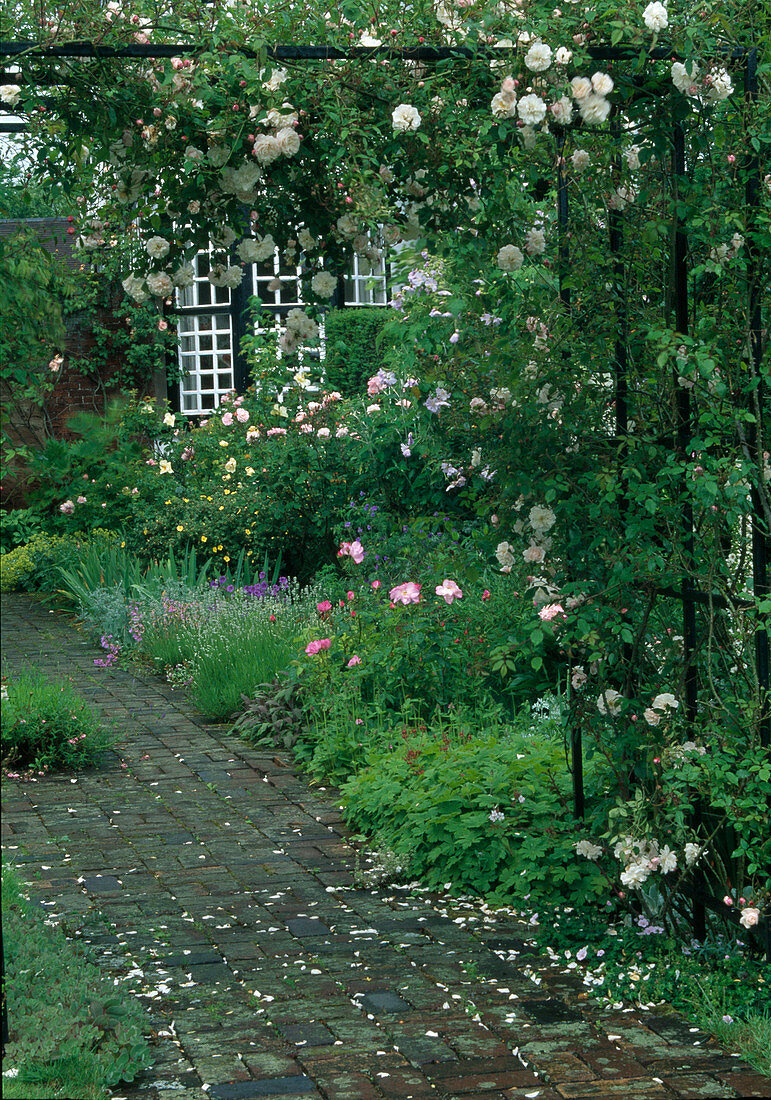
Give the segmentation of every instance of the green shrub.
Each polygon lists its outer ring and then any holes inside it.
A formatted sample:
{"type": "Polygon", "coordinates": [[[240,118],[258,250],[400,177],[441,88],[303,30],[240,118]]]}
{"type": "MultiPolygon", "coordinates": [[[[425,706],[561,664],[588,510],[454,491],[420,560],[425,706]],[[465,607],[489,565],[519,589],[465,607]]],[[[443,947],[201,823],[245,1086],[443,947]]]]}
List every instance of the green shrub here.
{"type": "Polygon", "coordinates": [[[0,556],[0,576],[2,580],[2,591],[12,591],[16,590],[54,592],[61,587],[61,569],[76,571],[87,548],[103,552],[109,547],[116,547],[121,538],[117,533],[96,527],[92,532],[76,532],[64,534],[41,533],[34,536],[28,543],[0,556]]]}
{"type": "Polygon", "coordinates": [[[568,905],[581,905],[607,891],[604,875],[578,858],[574,852],[575,829],[570,810],[570,776],[565,766],[563,745],[546,722],[534,733],[512,732],[504,736],[474,730],[470,723],[448,718],[429,727],[410,727],[394,731],[391,742],[369,757],[368,764],[342,788],[346,817],[378,844],[408,858],[411,870],[432,888],[451,883],[454,891],[478,893],[508,902],[530,898],[531,904],[560,898],[568,905]]]}
{"type": "Polygon", "coordinates": [[[348,308],[329,311],[325,319],[326,349],[325,371],[327,388],[338,391],[346,397],[360,395],[365,388],[367,380],[376,372],[382,361],[378,338],[389,315],[389,310],[381,308],[348,308]]]}
{"type": "Polygon", "coordinates": [[[18,546],[6,553],[0,555],[0,592],[4,593],[23,590],[33,568],[33,563],[28,547],[23,545],[18,546]]]}
{"type": "Polygon", "coordinates": [[[138,1002],[116,996],[112,980],[106,977],[60,929],[47,926],[42,915],[23,896],[21,883],[12,867],[2,867],[3,944],[5,967],[4,991],[7,997],[10,1036],[3,1060],[4,1070],[17,1069],[14,1078],[4,1077],[4,1094],[8,1088],[8,1095],[34,1097],[55,1095],[93,1100],[109,1095],[106,1087],[131,1080],[152,1062],[150,1049],[143,1035],[148,1023],[138,1002]]]}
{"type": "Polygon", "coordinates": [[[16,547],[24,544],[41,531],[42,523],[39,511],[32,508],[20,508],[9,510],[2,508],[0,512],[0,551],[4,554],[16,547]]]}
{"type": "Polygon", "coordinates": [[[54,770],[74,770],[91,766],[97,762],[109,744],[109,738],[94,710],[67,684],[53,682],[40,671],[32,670],[8,682],[2,702],[2,728],[0,734],[2,765],[5,770],[12,769],[12,775],[28,769],[38,773],[54,770]]]}

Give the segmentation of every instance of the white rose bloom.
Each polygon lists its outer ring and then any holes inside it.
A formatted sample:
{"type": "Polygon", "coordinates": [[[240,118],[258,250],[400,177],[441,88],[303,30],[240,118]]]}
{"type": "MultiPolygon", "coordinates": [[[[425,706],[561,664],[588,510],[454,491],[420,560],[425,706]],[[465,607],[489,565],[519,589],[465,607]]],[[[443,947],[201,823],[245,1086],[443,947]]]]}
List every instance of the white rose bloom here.
{"type": "Polygon", "coordinates": [[[195,161],[202,161],[204,158],[204,153],[201,149],[194,146],[188,146],[185,151],[184,158],[195,161]]]}
{"type": "Polygon", "coordinates": [[[607,97],[612,92],[614,85],[612,78],[607,74],[596,72],[591,79],[592,89],[597,95],[607,97]]]}
{"type": "Polygon", "coordinates": [[[573,98],[580,102],[588,96],[592,90],[592,85],[590,79],[583,77],[574,77],[570,82],[573,98]]]}
{"type": "Polygon", "coordinates": [[[0,85],[0,101],[11,107],[15,107],[18,103],[21,97],[21,90],[20,86],[13,84],[0,85]]]}
{"type": "Polygon", "coordinates": [[[512,93],[499,92],[492,98],[490,106],[492,115],[496,118],[502,119],[516,117],[516,96],[512,93]]]}
{"type": "Polygon", "coordinates": [[[648,4],[643,13],[643,20],[648,30],[652,33],[657,33],[665,28],[668,24],[668,15],[666,7],[657,0],[648,4]]]}
{"type": "Polygon", "coordinates": [[[134,275],[130,275],[122,281],[122,286],[127,294],[139,303],[144,302],[148,296],[144,286],[144,280],[134,275]]]}
{"type": "Polygon", "coordinates": [[[530,94],[520,99],[517,105],[517,111],[520,119],[524,122],[526,126],[532,126],[542,122],[546,115],[547,109],[545,102],[538,96],[534,94],[530,94]]]}
{"type": "Polygon", "coordinates": [[[213,228],[211,232],[211,241],[217,248],[226,249],[236,240],[236,234],[228,225],[221,225],[213,228]]]}
{"type": "Polygon", "coordinates": [[[271,234],[267,234],[257,241],[257,247],[252,253],[253,259],[247,262],[263,262],[273,257],[276,248],[276,244],[271,234]]]}
{"type": "Polygon", "coordinates": [[[213,265],[208,277],[209,282],[218,287],[234,288],[240,285],[244,272],[240,265],[225,265],[220,263],[213,265]]]}
{"type": "Polygon", "coordinates": [[[267,112],[266,119],[267,123],[277,131],[287,127],[292,127],[298,122],[299,118],[298,114],[293,109],[291,104],[285,102],[283,112],[272,108],[267,112]]]}
{"type": "Polygon", "coordinates": [[[669,846],[665,846],[660,850],[659,857],[659,870],[664,874],[668,874],[677,869],[677,858],[675,854],[669,846]]]}
{"type": "Polygon", "coordinates": [[[627,163],[628,168],[632,171],[637,171],[640,167],[640,161],[639,157],[640,147],[636,145],[632,145],[626,150],[624,155],[627,163]]]}
{"type": "Polygon", "coordinates": [[[536,533],[543,534],[550,530],[556,522],[556,515],[553,510],[547,507],[539,505],[535,505],[530,509],[529,516],[529,521],[532,528],[536,533]]]}
{"type": "Polygon", "coordinates": [[[206,152],[207,160],[216,168],[220,168],[224,166],[229,158],[231,150],[224,145],[214,145],[206,152]]]}
{"type": "Polygon", "coordinates": [[[710,76],[705,83],[707,84],[706,97],[709,102],[719,102],[729,97],[735,90],[728,72],[724,69],[720,69],[716,74],[710,76]]]}
{"type": "Polygon", "coordinates": [[[257,161],[261,164],[267,165],[273,162],[279,158],[282,153],[276,138],[270,135],[258,135],[256,138],[252,148],[252,153],[257,161]]]}
{"type": "Polygon", "coordinates": [[[300,137],[294,129],[290,127],[286,127],[279,130],[276,135],[276,139],[281,155],[288,157],[294,157],[299,150],[301,143],[300,137]]]}
{"type": "Polygon", "coordinates": [[[555,63],[563,66],[569,64],[572,59],[573,55],[572,51],[571,51],[565,47],[559,47],[555,55],[555,63]]]}
{"type": "Polygon", "coordinates": [[[298,242],[303,251],[308,252],[314,250],[318,243],[317,239],[313,236],[307,228],[302,228],[298,234],[298,242]]]}
{"type": "Polygon", "coordinates": [[[571,161],[575,170],[577,171],[581,171],[590,165],[590,155],[585,149],[576,149],[571,157],[571,161]]]}
{"type": "Polygon", "coordinates": [[[655,727],[660,724],[662,716],[657,712],[651,708],[646,708],[644,712],[644,718],[648,725],[655,727]]]}
{"type": "Polygon", "coordinates": [[[227,176],[234,193],[251,191],[259,181],[263,178],[263,174],[258,166],[252,162],[244,161],[238,169],[231,169],[227,176]]]}
{"type": "Polygon", "coordinates": [[[501,248],[498,252],[496,258],[497,265],[502,271],[509,272],[519,270],[522,266],[524,260],[524,256],[521,250],[515,245],[509,244],[501,248]]]}
{"type": "Polygon", "coordinates": [[[541,229],[533,228],[526,233],[524,246],[526,252],[531,255],[542,255],[546,249],[546,241],[544,232],[541,229]]]}
{"type": "Polygon", "coordinates": [[[286,320],[286,328],[300,336],[309,339],[315,339],[319,333],[318,325],[312,319],[305,311],[299,308],[293,308],[288,314],[286,320]]]}
{"type": "Polygon", "coordinates": [[[604,122],[607,118],[610,112],[610,104],[608,100],[593,93],[579,102],[579,111],[584,121],[591,125],[598,125],[604,122]]]}
{"type": "Polygon", "coordinates": [[[731,239],[731,247],[732,251],[736,253],[744,246],[745,240],[743,236],[739,233],[735,233],[731,239]]]}
{"type": "Polygon", "coordinates": [[[365,255],[369,248],[370,244],[368,236],[365,234],[357,234],[353,239],[353,247],[355,252],[359,255],[365,255]]]}
{"type": "Polygon", "coordinates": [[[359,221],[351,214],[344,214],[336,221],[336,227],[341,236],[353,238],[359,233],[359,221]]]}
{"type": "Polygon", "coordinates": [[[236,252],[240,259],[245,263],[253,263],[258,261],[262,255],[262,251],[260,243],[256,240],[252,238],[245,238],[237,245],[236,252]]]}
{"type": "Polygon", "coordinates": [[[416,108],[407,104],[400,104],[392,113],[392,123],[394,131],[401,132],[412,131],[416,131],[419,127],[421,123],[421,117],[416,108]]]}
{"type": "Polygon", "coordinates": [[[313,276],[311,283],[312,290],[318,297],[330,298],[335,291],[337,286],[337,280],[334,275],[326,271],[322,271],[313,276]]]}
{"type": "Polygon", "coordinates": [[[145,249],[149,256],[154,259],[162,259],[168,254],[170,247],[169,242],[159,236],[155,236],[146,241],[145,245],[145,249]]]}
{"type": "Polygon", "coordinates": [[[676,88],[684,94],[689,95],[697,94],[696,89],[696,82],[700,71],[694,61],[690,61],[690,73],[684,64],[680,62],[674,62],[671,67],[671,74],[673,82],[676,88]]]}
{"type": "Polygon", "coordinates": [[[599,846],[588,840],[582,840],[575,843],[574,847],[577,854],[584,857],[589,860],[596,861],[602,854],[603,849],[599,846]]]}
{"type": "Polygon", "coordinates": [[[703,850],[702,846],[691,842],[685,844],[685,859],[686,865],[690,867],[697,861],[703,850]]]}
{"type": "Polygon", "coordinates": [[[598,697],[597,703],[597,707],[600,713],[604,715],[608,715],[617,716],[621,710],[621,703],[623,696],[617,691],[613,689],[606,689],[606,691],[598,697]]]}
{"type": "Polygon", "coordinates": [[[661,693],[655,697],[652,703],[652,709],[666,711],[668,708],[675,709],[679,708],[679,702],[672,693],[661,693]]]}
{"type": "Polygon", "coordinates": [[[164,272],[150,273],[146,280],[148,289],[153,296],[162,297],[169,295],[173,289],[173,284],[171,278],[164,272]]]}
{"type": "Polygon", "coordinates": [[[551,105],[549,109],[556,124],[561,125],[568,125],[571,121],[573,113],[573,106],[571,101],[568,97],[564,96],[551,105]]]}
{"type": "Polygon", "coordinates": [[[650,869],[645,863],[633,863],[622,872],[620,876],[621,883],[625,886],[631,888],[636,888],[645,883],[650,874],[650,869]]]}
{"type": "Polygon", "coordinates": [[[524,59],[527,68],[535,72],[541,72],[546,70],[550,67],[552,59],[552,50],[547,44],[540,42],[535,42],[528,50],[524,59]]]}
{"type": "Polygon", "coordinates": [[[758,925],[760,918],[760,908],[753,906],[742,908],[739,922],[744,928],[749,929],[758,925]]]}
{"type": "Polygon", "coordinates": [[[171,276],[173,284],[178,287],[187,287],[192,285],[195,279],[195,270],[193,265],[189,263],[181,266],[174,271],[171,276]]]}
{"type": "Polygon", "coordinates": [[[270,78],[263,81],[263,85],[267,90],[275,92],[288,78],[288,72],[284,69],[273,69],[270,78]]]}

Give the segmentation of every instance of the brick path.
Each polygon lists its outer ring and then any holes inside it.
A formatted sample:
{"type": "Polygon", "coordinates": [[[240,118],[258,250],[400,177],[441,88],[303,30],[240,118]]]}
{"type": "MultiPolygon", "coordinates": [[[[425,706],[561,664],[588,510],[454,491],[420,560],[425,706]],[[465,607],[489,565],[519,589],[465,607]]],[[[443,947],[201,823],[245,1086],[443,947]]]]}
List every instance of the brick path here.
{"type": "Polygon", "coordinates": [[[180,1100],[323,1097],[333,1100],[423,1097],[461,1100],[696,1097],[768,1097],[771,1085],[670,1011],[608,1013],[583,998],[582,980],[529,953],[522,924],[396,890],[374,892],[352,888],[353,856],[330,791],[314,792],[296,775],[289,760],[252,749],[205,722],[183,696],[154,676],[93,667],[98,651],[62,617],[28,596],[3,597],[4,676],[32,661],[55,678],[70,677],[118,731],[118,749],[98,772],[6,785],[3,829],[8,853],[32,885],[33,895],[93,944],[101,965],[144,998],[156,1033],[156,1064],[142,1080],[114,1094],[136,1100],[173,1096],[180,1100]]]}

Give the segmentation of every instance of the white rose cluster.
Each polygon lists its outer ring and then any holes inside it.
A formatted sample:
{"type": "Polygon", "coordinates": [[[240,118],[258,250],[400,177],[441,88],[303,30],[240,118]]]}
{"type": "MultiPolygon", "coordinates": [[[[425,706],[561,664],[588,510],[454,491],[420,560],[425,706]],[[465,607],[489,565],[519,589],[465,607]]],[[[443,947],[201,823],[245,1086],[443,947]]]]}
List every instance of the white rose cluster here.
{"type": "MultiPolygon", "coordinates": [[[[624,867],[620,875],[620,882],[628,888],[637,889],[645,883],[652,873],[657,871],[665,875],[674,872],[678,866],[678,857],[674,850],[668,845],[661,846],[655,839],[647,838],[639,839],[628,836],[614,838],[616,842],[613,851],[614,856],[624,867]]],[[[686,846],[685,859],[686,865],[690,866],[703,850],[692,844],[686,846]]]]}
{"type": "Polygon", "coordinates": [[[264,262],[272,257],[277,246],[271,234],[267,234],[260,238],[246,238],[239,243],[236,250],[241,260],[246,263],[264,262]]]}
{"type": "Polygon", "coordinates": [[[505,272],[512,272],[520,269],[524,261],[524,256],[522,252],[516,245],[509,244],[502,247],[498,252],[496,258],[496,262],[499,268],[505,272]]]}
{"type": "Polygon", "coordinates": [[[259,165],[266,166],[282,157],[291,159],[300,151],[301,139],[295,128],[299,119],[291,104],[284,103],[284,113],[274,110],[268,111],[262,123],[270,128],[270,132],[256,135],[252,148],[252,154],[259,165]]]}
{"type": "Polygon", "coordinates": [[[716,103],[728,98],[735,90],[729,73],[723,68],[716,71],[709,71],[701,77],[699,66],[691,60],[687,66],[680,62],[674,62],[670,70],[673,83],[682,94],[701,103],[716,103]]]}
{"type": "Polygon", "coordinates": [[[12,108],[17,105],[21,97],[21,90],[20,86],[13,84],[0,85],[0,101],[12,108]]]}
{"type": "Polygon", "coordinates": [[[285,332],[280,336],[279,344],[281,351],[288,356],[296,353],[301,343],[315,340],[319,334],[319,327],[305,311],[299,308],[294,308],[287,314],[285,332]]]}
{"type": "Polygon", "coordinates": [[[244,273],[243,268],[239,265],[229,265],[222,263],[214,263],[208,275],[208,281],[215,287],[234,289],[240,285],[242,281],[244,273]]]}

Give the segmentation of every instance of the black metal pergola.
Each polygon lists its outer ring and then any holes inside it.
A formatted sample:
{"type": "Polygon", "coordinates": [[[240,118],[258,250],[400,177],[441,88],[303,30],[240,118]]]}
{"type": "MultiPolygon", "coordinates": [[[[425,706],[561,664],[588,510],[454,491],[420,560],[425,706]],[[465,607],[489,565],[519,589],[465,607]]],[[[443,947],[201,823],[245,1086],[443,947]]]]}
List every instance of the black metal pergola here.
{"type": "MultiPolygon", "coordinates": [[[[686,573],[679,589],[660,586],[656,595],[681,602],[685,673],[684,711],[689,729],[696,729],[699,681],[696,659],[698,609],[748,611],[771,596],[769,578],[770,532],[766,529],[760,492],[754,485],[751,492],[752,565],[753,595],[729,600],[723,594],[699,590],[686,573]]],[[[384,59],[426,62],[502,58],[517,48],[418,47],[399,49],[388,46],[339,48],[330,46],[284,45],[253,50],[238,46],[229,51],[248,57],[278,61],[363,60],[384,59]]],[[[74,58],[93,60],[146,60],[203,54],[208,51],[195,44],[105,46],[83,41],[50,46],[30,41],[0,42],[0,58],[10,62],[25,55],[41,61],[74,58]]],[[[617,336],[614,351],[615,440],[622,456],[630,433],[628,372],[630,360],[627,329],[627,308],[623,288],[623,219],[619,211],[610,211],[609,244],[617,290],[616,301],[617,336]]],[[[679,181],[687,174],[686,139],[682,124],[672,121],[670,168],[674,215],[672,258],[675,327],[679,333],[688,334],[692,308],[688,286],[688,228],[676,214],[679,181]]],[[[755,399],[754,419],[747,427],[747,446],[753,459],[762,465],[761,444],[766,438],[763,419],[769,394],[761,372],[763,341],[758,258],[750,248],[747,261],[749,352],[753,369],[760,380],[755,399]]],[[[560,302],[568,315],[573,307],[567,274],[570,261],[570,228],[569,181],[564,159],[565,132],[556,126],[554,134],[558,164],[556,184],[559,243],[558,273],[560,302]]],[[[767,749],[771,746],[771,702],[767,622],[759,617],[754,634],[755,666],[760,696],[760,744],[767,749]]],[[[685,463],[697,411],[688,388],[678,387],[675,437],[670,446],[685,463]]],[[[747,176],[745,198],[749,227],[755,223],[760,209],[761,165],[758,153],[751,148],[745,153],[747,176]]],[[[745,100],[752,105],[758,98],[758,50],[754,48],[730,50],[722,59],[743,65],[745,100]]],[[[584,817],[583,753],[581,728],[574,725],[570,737],[575,817],[584,817]]],[[[707,895],[697,874],[694,889],[694,932],[702,940],[705,932],[705,905],[727,915],[722,901],[707,895]]],[[[640,52],[626,47],[592,47],[586,51],[594,62],[637,61],[640,52]]],[[[246,332],[247,293],[238,289],[230,295],[234,334],[246,332]]],[[[693,556],[695,535],[693,508],[686,500],[682,516],[682,534],[686,557],[693,556]]],[[[678,60],[670,48],[658,47],[647,52],[649,61],[678,60]]],[[[245,389],[248,382],[245,364],[236,360],[234,367],[237,389],[245,389]]],[[[761,928],[767,956],[771,958],[771,922],[765,918],[761,928]]],[[[620,156],[621,127],[612,115],[610,131],[620,156]]],[[[0,116],[0,132],[18,132],[24,123],[4,124],[0,116]]],[[[0,72],[0,79],[15,80],[14,72],[0,72]]]]}

